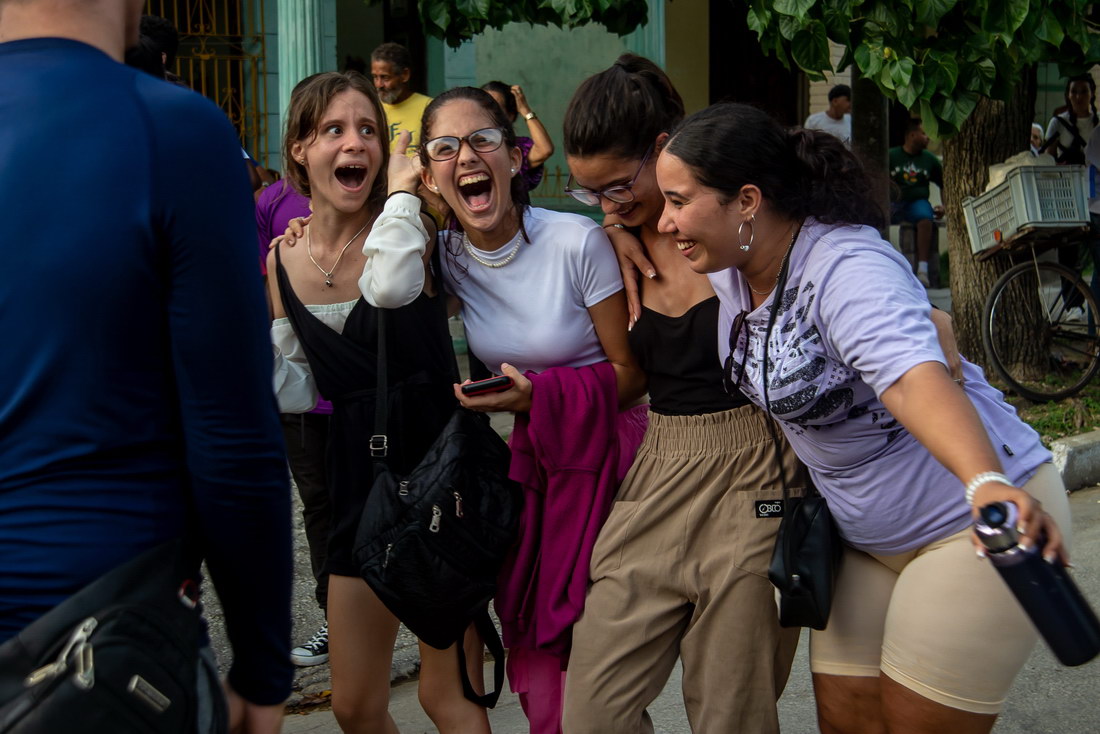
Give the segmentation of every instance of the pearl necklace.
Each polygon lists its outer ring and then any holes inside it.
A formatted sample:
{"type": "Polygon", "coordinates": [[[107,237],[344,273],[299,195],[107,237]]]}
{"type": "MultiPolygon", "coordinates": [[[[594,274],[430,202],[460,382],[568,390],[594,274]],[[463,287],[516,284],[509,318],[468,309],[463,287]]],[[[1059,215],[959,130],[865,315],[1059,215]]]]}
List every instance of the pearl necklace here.
{"type": "Polygon", "coordinates": [[[328,287],[333,287],[332,276],[339,264],[345,251],[362,233],[370,222],[370,219],[363,226],[341,249],[339,254],[331,270],[326,271],[321,267],[312,254],[312,245],[311,238],[312,226],[307,227],[306,231],[307,247],[307,253],[311,261],[325,277],[325,285],[328,287]]]}
{"type": "Polygon", "coordinates": [[[777,283],[782,272],[783,266],[789,256],[794,244],[801,229],[801,225],[794,228],[791,239],[773,283],[770,290],[765,291],[761,291],[754,288],[746,277],[745,281],[751,291],[758,295],[767,295],[773,291],[777,283]]]}
{"type": "Polygon", "coordinates": [[[507,265],[515,258],[519,251],[523,242],[522,229],[504,247],[512,246],[512,249],[506,257],[499,261],[493,262],[484,260],[476,254],[467,234],[463,232],[463,246],[472,259],[486,267],[493,268],[501,268],[507,265]]]}

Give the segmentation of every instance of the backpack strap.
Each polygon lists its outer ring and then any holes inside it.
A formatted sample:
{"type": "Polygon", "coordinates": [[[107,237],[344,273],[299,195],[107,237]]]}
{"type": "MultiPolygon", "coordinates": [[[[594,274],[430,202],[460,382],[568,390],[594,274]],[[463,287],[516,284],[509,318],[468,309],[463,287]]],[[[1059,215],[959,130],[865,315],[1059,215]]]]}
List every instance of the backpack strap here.
{"type": "MultiPolygon", "coordinates": [[[[1087,143],[1081,135],[1079,130],[1075,124],[1071,125],[1067,120],[1059,115],[1054,118],[1071,134],[1072,138],[1071,145],[1064,148],[1056,157],[1056,161],[1060,163],[1067,160],[1067,158],[1073,157],[1074,162],[1083,157],[1087,143]]],[[[1056,146],[1056,151],[1062,146],[1056,146]]]]}
{"type": "Polygon", "coordinates": [[[464,696],[472,702],[485,708],[494,708],[497,702],[503,687],[505,667],[505,655],[503,645],[500,637],[486,607],[472,621],[494,660],[494,690],[480,696],[474,690],[467,671],[467,661],[464,649],[463,639],[459,639],[457,644],[459,667],[464,696]]]}

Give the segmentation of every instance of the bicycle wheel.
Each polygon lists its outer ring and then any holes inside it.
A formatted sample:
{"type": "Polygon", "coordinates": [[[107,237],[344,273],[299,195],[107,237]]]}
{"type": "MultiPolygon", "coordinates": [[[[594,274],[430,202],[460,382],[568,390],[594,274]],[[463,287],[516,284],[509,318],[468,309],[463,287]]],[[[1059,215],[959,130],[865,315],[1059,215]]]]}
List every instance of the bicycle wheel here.
{"type": "Polygon", "coordinates": [[[985,349],[992,365],[1013,391],[1035,402],[1059,400],[1076,394],[1100,369],[1100,339],[1098,335],[1098,308],[1090,289],[1073,270],[1052,262],[1027,262],[1016,265],[1004,273],[995,284],[986,301],[982,334],[985,349]]]}

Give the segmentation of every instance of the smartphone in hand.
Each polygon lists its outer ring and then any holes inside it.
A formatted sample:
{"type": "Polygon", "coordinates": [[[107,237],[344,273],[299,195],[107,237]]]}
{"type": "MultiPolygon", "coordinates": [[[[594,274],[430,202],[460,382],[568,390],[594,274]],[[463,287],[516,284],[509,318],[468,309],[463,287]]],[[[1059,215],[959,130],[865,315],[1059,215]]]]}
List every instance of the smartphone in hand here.
{"type": "Polygon", "coordinates": [[[489,393],[500,392],[510,389],[514,384],[512,378],[507,376],[497,376],[488,379],[477,381],[462,385],[460,389],[464,396],[475,396],[489,393]]]}

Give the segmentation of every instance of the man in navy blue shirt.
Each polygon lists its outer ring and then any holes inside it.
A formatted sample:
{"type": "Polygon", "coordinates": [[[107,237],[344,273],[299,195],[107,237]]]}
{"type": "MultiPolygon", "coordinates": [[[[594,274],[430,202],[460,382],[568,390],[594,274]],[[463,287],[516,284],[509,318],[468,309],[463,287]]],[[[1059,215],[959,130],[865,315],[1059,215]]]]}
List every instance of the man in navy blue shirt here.
{"type": "Polygon", "coordinates": [[[237,732],[277,732],[289,686],[290,509],[287,473],[272,387],[266,308],[256,273],[252,203],[237,140],[221,111],[199,95],[120,64],[126,46],[136,41],[142,0],[0,0],[0,189],[5,229],[0,251],[0,643],[107,570],[168,539],[187,534],[199,543],[221,602],[234,655],[226,685],[237,732]]]}

